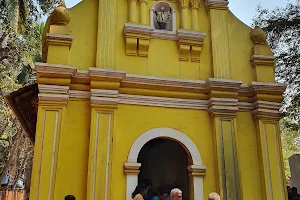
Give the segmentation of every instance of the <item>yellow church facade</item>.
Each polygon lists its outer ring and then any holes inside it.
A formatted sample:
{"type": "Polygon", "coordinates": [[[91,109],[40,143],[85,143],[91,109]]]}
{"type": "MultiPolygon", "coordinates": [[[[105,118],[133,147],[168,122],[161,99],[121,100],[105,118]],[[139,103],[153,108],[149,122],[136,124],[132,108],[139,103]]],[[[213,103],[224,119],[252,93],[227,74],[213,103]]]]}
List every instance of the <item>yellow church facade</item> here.
{"type": "Polygon", "coordinates": [[[35,143],[35,149],[30,196],[30,200],[59,200],[70,194],[81,200],[130,200],[135,187],[145,178],[151,179],[155,188],[163,183],[182,188],[184,199],[201,200],[207,199],[209,192],[219,192],[224,200],[276,200],[287,199],[280,141],[279,122],[281,115],[279,111],[285,86],[274,82],[274,71],[275,59],[266,41],[266,36],[260,28],[251,29],[238,20],[228,9],[228,1],[224,0],[85,0],[72,8],[58,7],[48,19],[43,38],[43,63],[36,63],[39,97],[35,143]]]}

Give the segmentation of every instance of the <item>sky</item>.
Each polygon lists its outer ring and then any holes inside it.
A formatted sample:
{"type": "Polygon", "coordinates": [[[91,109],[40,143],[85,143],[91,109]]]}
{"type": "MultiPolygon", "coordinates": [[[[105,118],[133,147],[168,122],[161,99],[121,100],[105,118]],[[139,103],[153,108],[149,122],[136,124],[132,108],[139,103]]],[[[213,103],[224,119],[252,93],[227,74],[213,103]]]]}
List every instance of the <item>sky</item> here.
{"type": "MultiPolygon", "coordinates": [[[[295,2],[295,0],[229,0],[229,7],[232,12],[242,21],[246,24],[250,26],[253,18],[255,16],[257,7],[259,5],[263,8],[274,9],[272,8],[279,7],[283,7],[289,2],[295,2]]],[[[77,4],[77,3],[83,1],[81,0],[65,0],[67,7],[70,8],[77,4]]]]}

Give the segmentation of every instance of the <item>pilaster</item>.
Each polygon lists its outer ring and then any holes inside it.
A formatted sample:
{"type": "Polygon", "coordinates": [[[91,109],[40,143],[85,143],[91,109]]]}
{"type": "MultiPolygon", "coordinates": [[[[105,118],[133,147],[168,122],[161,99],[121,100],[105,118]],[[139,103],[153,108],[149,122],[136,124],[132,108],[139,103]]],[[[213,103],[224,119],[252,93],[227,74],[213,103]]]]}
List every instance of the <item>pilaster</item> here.
{"type": "Polygon", "coordinates": [[[180,4],[181,14],[181,28],[184,29],[190,29],[189,20],[189,0],[179,0],[180,4]]]}
{"type": "Polygon", "coordinates": [[[231,79],[231,72],[230,53],[229,42],[228,19],[228,0],[206,0],[206,6],[209,11],[211,28],[212,51],[214,78],[224,78],[231,79]]]}
{"type": "MultiPolygon", "coordinates": [[[[101,68],[106,68],[115,69],[115,61],[116,57],[115,55],[116,49],[115,36],[116,38],[117,11],[116,13],[117,7],[117,0],[112,0],[108,1],[104,0],[99,2],[98,9],[98,21],[97,46],[96,63],[96,67],[101,68]]],[[[130,4],[134,8],[132,12],[135,12],[135,17],[136,13],[136,0],[128,0],[130,4]]],[[[137,20],[135,18],[131,20],[137,20]]],[[[131,14],[131,9],[130,12],[131,14]]]]}
{"type": "Polygon", "coordinates": [[[87,200],[102,199],[109,199],[110,193],[110,182],[111,178],[110,176],[113,145],[112,147],[114,116],[114,110],[117,109],[118,102],[118,97],[120,82],[125,75],[125,73],[121,71],[115,71],[97,68],[90,68],[89,72],[91,77],[91,118],[90,137],[89,156],[88,167],[87,200]]]}
{"type": "Polygon", "coordinates": [[[139,24],[146,25],[147,23],[147,16],[149,12],[147,12],[147,8],[148,0],[139,0],[140,2],[140,17],[139,24]]]}
{"type": "Polygon", "coordinates": [[[192,9],[192,30],[198,31],[199,29],[199,18],[198,20],[199,16],[198,17],[199,8],[200,0],[190,0],[190,2],[192,9]]]}
{"type": "Polygon", "coordinates": [[[129,16],[128,21],[131,23],[137,23],[137,0],[128,0],[129,6],[129,16]]]}
{"type": "Polygon", "coordinates": [[[218,188],[220,194],[223,199],[239,200],[241,196],[238,159],[238,153],[236,150],[236,140],[237,128],[236,117],[238,109],[238,90],[241,85],[241,81],[235,81],[223,79],[208,79],[208,86],[211,92],[210,96],[209,105],[209,110],[213,124],[215,148],[215,156],[217,165],[216,174],[218,174],[217,178],[218,188]]]}
{"type": "Polygon", "coordinates": [[[38,117],[36,133],[35,150],[36,154],[34,155],[32,179],[30,198],[35,200],[46,199],[52,200],[55,199],[56,189],[56,172],[59,165],[58,157],[60,149],[60,139],[61,131],[63,128],[64,121],[67,105],[69,98],[69,85],[65,84],[69,82],[75,70],[74,68],[69,67],[38,63],[36,67],[37,74],[39,85],[38,84],[39,90],[38,98],[39,98],[38,117]],[[53,77],[52,77],[55,72],[60,74],[61,78],[57,80],[53,77]],[[53,84],[56,83],[62,83],[61,85],[53,84]],[[42,84],[39,80],[42,79],[42,84]]]}
{"type": "Polygon", "coordinates": [[[259,168],[261,180],[262,192],[262,198],[267,200],[271,200],[276,198],[281,199],[286,199],[286,192],[284,170],[283,166],[281,145],[279,121],[281,118],[281,114],[279,110],[281,106],[282,94],[285,88],[283,85],[277,84],[268,84],[255,82],[251,82],[250,86],[256,94],[254,98],[255,101],[254,106],[255,109],[251,112],[256,125],[257,139],[258,150],[259,168]]]}

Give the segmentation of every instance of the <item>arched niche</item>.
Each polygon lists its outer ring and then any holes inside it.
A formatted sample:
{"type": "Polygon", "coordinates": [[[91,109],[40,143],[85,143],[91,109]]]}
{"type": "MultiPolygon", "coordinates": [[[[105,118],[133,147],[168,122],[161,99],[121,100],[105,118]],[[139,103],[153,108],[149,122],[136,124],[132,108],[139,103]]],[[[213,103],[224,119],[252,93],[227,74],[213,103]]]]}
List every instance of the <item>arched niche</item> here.
{"type": "Polygon", "coordinates": [[[203,177],[206,171],[206,167],[202,165],[202,161],[197,147],[191,139],[183,133],[177,130],[169,128],[156,128],[145,132],[136,139],[132,145],[128,155],[127,161],[124,165],[124,171],[126,175],[126,200],[132,200],[131,195],[138,183],[138,179],[139,169],[142,164],[137,162],[138,157],[141,150],[146,143],[154,139],[159,138],[164,138],[172,140],[179,143],[186,151],[189,155],[191,159],[190,164],[187,169],[190,173],[191,179],[190,184],[190,188],[192,188],[193,193],[191,198],[195,200],[203,200],[203,177]]]}
{"type": "Polygon", "coordinates": [[[150,25],[156,29],[154,30],[159,30],[176,32],[176,12],[175,10],[170,3],[164,1],[161,1],[154,3],[150,10],[150,25]]]}

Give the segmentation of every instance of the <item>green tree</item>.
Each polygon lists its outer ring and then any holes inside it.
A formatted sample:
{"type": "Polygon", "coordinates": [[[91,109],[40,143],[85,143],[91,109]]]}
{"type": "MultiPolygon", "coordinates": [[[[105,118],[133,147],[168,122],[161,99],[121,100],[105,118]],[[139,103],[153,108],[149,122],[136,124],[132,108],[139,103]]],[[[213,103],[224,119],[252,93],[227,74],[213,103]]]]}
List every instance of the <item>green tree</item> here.
{"type": "MultiPolygon", "coordinates": [[[[41,16],[49,14],[57,5],[63,3],[62,0],[56,0],[52,1],[46,0],[0,0],[0,93],[5,92],[11,92],[16,90],[25,85],[31,84],[36,81],[35,75],[34,62],[41,61],[42,35],[44,24],[40,22],[41,16]]],[[[18,171],[26,171],[27,175],[25,182],[30,183],[30,170],[32,155],[32,145],[26,137],[9,108],[5,103],[2,97],[0,99],[0,180],[7,168],[13,166],[18,168],[18,171]]],[[[19,177],[21,174],[17,174],[19,177]]]]}
{"type": "Polygon", "coordinates": [[[281,134],[286,177],[289,179],[290,173],[288,161],[288,158],[295,153],[300,153],[300,146],[299,142],[300,134],[300,36],[300,0],[296,0],[293,2],[288,4],[283,8],[278,8],[271,10],[258,8],[258,13],[254,20],[254,25],[258,25],[266,32],[268,41],[277,59],[276,65],[275,76],[276,81],[287,83],[287,89],[285,93],[285,97],[284,104],[281,110],[286,113],[286,117],[283,120],[281,134]]]}

